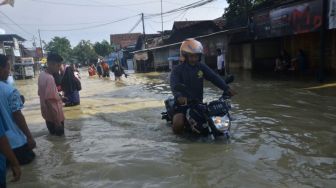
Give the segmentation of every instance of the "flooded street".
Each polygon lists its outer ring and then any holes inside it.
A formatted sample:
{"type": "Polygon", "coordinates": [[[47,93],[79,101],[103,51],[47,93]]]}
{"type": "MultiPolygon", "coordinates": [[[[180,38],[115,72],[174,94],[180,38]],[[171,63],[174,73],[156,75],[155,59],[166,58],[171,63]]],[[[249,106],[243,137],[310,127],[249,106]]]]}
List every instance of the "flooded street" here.
{"type": "MultiPolygon", "coordinates": [[[[229,144],[220,142],[212,143],[194,142],[174,136],[169,126],[162,120],[160,114],[164,109],[163,100],[169,96],[168,73],[131,74],[129,78],[117,83],[111,80],[90,78],[84,70],[82,76],[81,106],[64,108],[66,118],[65,127],[65,137],[50,136],[41,116],[37,88],[37,79],[17,81],[17,87],[26,98],[24,113],[28,124],[37,143],[36,153],[37,157],[32,164],[23,167],[22,181],[15,183],[9,183],[9,187],[25,188],[82,187],[170,187],[178,188],[237,187],[336,187],[336,87],[320,89],[304,89],[319,85],[313,82],[291,81],[255,77],[245,72],[236,72],[236,81],[231,85],[239,94],[232,99],[234,120],[232,128],[233,136],[229,144]]],[[[221,92],[207,82],[205,90],[205,101],[219,97],[221,92]]]]}

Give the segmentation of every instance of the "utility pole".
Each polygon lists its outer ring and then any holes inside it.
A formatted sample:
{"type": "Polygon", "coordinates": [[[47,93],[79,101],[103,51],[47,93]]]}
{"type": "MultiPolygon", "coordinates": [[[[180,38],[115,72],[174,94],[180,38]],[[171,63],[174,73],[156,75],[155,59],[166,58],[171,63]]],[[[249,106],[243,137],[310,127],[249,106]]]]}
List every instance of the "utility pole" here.
{"type": "Polygon", "coordinates": [[[143,32],[143,43],[145,47],[145,50],[147,48],[146,41],[145,25],[144,20],[144,15],[145,14],[141,13],[142,18],[143,32]]]}
{"type": "Polygon", "coordinates": [[[42,57],[42,59],[44,55],[43,54],[42,39],[41,41],[40,29],[38,29],[39,38],[41,51],[42,57]]]}
{"type": "Polygon", "coordinates": [[[161,35],[163,41],[163,7],[162,0],[161,1],[161,24],[162,26],[161,35]]]}
{"type": "Polygon", "coordinates": [[[33,47],[36,48],[36,38],[34,34],[32,39],[33,41],[33,47]]]}

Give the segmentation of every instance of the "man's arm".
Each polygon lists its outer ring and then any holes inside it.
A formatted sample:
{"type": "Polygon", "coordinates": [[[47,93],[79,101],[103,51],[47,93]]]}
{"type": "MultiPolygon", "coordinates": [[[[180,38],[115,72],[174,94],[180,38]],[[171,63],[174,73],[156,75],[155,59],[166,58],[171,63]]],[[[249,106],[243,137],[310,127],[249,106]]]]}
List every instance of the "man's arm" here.
{"type": "Polygon", "coordinates": [[[15,122],[23,133],[24,133],[27,138],[27,141],[30,148],[32,149],[36,147],[36,144],[27,125],[26,121],[21,111],[23,107],[23,102],[21,98],[21,96],[18,90],[14,90],[9,99],[10,108],[15,122]]]}
{"type": "Polygon", "coordinates": [[[36,147],[36,143],[27,125],[25,118],[22,113],[20,109],[19,111],[13,112],[13,117],[15,121],[15,122],[23,133],[24,133],[27,138],[27,142],[30,149],[32,149],[36,147]]]}
{"type": "Polygon", "coordinates": [[[170,80],[170,84],[171,90],[175,98],[182,97],[182,93],[175,90],[175,88],[177,85],[182,83],[181,79],[180,78],[180,72],[179,67],[175,67],[172,71],[171,73],[170,80]]]}
{"type": "Polygon", "coordinates": [[[171,90],[175,98],[180,105],[184,105],[187,104],[187,99],[182,93],[175,90],[175,88],[177,85],[182,83],[182,79],[181,81],[180,76],[181,73],[179,67],[175,67],[172,72],[170,78],[170,84],[171,90]]]}
{"type": "Polygon", "coordinates": [[[2,136],[1,138],[0,136],[0,152],[9,160],[13,174],[13,180],[11,181],[17,181],[19,180],[21,176],[21,172],[19,163],[16,158],[16,157],[11,148],[9,144],[6,136],[2,136]]]}
{"type": "Polygon", "coordinates": [[[206,79],[213,83],[216,86],[221,89],[225,92],[227,92],[231,89],[230,88],[221,77],[212,70],[205,64],[201,64],[201,65],[205,78],[206,79]]]}

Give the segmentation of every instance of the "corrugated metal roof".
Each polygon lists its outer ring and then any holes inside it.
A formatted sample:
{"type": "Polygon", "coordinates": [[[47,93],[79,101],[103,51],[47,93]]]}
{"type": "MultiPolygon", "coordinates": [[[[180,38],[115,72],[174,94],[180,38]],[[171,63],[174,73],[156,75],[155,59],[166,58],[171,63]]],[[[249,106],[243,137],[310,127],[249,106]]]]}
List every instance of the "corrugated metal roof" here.
{"type": "MultiPolygon", "coordinates": [[[[240,27],[238,28],[226,30],[221,31],[213,33],[206,35],[195,37],[195,39],[198,39],[212,36],[225,33],[236,32],[242,31],[243,30],[248,28],[246,27],[240,27]]],[[[183,42],[182,41],[180,42],[174,43],[166,45],[156,47],[152,48],[145,49],[132,52],[133,53],[143,52],[153,50],[155,50],[168,47],[179,45],[183,42]]]]}
{"type": "Polygon", "coordinates": [[[25,39],[20,36],[16,34],[0,34],[0,41],[13,41],[13,38],[15,38],[19,41],[23,42],[26,41],[25,39]]]}

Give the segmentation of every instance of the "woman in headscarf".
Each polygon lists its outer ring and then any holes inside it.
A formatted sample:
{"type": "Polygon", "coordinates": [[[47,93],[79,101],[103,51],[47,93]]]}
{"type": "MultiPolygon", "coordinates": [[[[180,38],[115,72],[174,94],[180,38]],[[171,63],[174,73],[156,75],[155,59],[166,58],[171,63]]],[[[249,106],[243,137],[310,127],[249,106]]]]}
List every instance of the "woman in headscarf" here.
{"type": "Polygon", "coordinates": [[[79,105],[80,103],[80,99],[79,92],[81,89],[81,84],[79,80],[79,79],[76,78],[74,74],[74,70],[72,66],[70,66],[66,68],[62,81],[62,88],[64,93],[65,101],[64,100],[65,104],[66,107],[71,106],[79,105]]]}
{"type": "Polygon", "coordinates": [[[114,72],[115,80],[115,81],[119,81],[117,80],[121,81],[121,76],[124,74],[127,79],[127,75],[128,76],[125,72],[122,66],[121,66],[119,61],[117,59],[112,67],[112,72],[114,72]]]}

